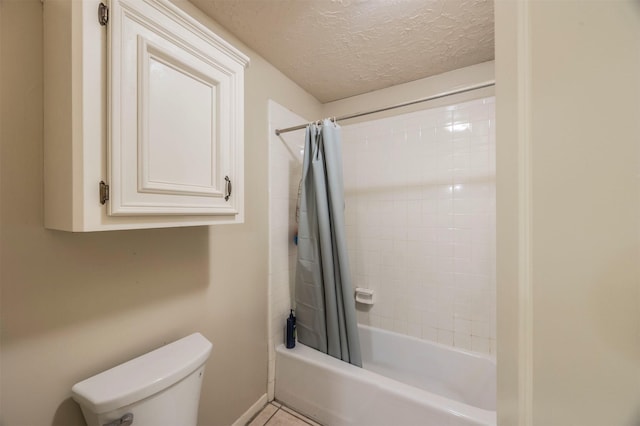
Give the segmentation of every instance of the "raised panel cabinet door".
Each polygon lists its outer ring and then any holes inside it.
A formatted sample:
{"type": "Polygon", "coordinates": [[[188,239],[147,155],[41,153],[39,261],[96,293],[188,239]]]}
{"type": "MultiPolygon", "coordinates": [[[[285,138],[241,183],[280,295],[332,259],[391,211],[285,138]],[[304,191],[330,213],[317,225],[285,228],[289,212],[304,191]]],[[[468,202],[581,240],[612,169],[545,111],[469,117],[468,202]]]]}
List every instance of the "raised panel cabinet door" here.
{"type": "Polygon", "coordinates": [[[186,21],[160,0],[111,0],[108,33],[108,67],[109,121],[108,164],[110,187],[109,215],[238,215],[237,195],[232,190],[238,172],[237,162],[242,142],[243,72],[244,66],[205,37],[206,30],[186,21]]]}

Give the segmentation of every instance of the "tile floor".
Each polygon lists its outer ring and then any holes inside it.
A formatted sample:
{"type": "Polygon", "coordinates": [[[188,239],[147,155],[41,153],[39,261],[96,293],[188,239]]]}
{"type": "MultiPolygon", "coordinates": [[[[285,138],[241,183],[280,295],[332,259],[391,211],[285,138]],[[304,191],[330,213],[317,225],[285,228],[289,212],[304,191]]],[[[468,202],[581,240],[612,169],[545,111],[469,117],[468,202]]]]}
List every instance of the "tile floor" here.
{"type": "Polygon", "coordinates": [[[289,408],[284,406],[276,401],[272,401],[265,406],[253,419],[247,426],[321,426],[321,425],[289,408]]]}

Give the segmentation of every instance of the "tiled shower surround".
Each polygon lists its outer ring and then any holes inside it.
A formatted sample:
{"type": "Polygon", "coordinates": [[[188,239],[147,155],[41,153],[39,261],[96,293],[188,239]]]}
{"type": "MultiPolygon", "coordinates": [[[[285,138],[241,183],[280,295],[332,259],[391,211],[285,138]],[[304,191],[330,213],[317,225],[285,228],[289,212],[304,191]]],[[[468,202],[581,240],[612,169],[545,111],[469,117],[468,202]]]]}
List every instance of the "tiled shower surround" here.
{"type": "Polygon", "coordinates": [[[374,289],[377,303],[370,307],[358,304],[358,321],[362,323],[461,348],[486,353],[495,353],[495,140],[494,97],[357,124],[342,125],[347,235],[354,286],[374,289]]]}
{"type": "MultiPolygon", "coordinates": [[[[342,123],[346,216],[349,253],[354,286],[375,289],[376,303],[372,306],[357,305],[358,322],[482,353],[495,353],[495,155],[494,98],[486,98],[452,106],[435,108],[357,124],[342,123]]],[[[283,337],[282,330],[289,306],[295,260],[295,203],[300,176],[304,131],[270,137],[270,248],[271,350],[283,337]]],[[[280,128],[298,124],[305,121],[272,102],[271,128],[280,128]]],[[[270,370],[274,360],[270,355],[270,370]]]]}
{"type": "Polygon", "coordinates": [[[276,137],[274,130],[309,122],[273,101],[269,101],[269,246],[269,344],[268,399],[273,400],[275,383],[275,347],[283,342],[285,322],[292,305],[294,276],[297,250],[293,240],[296,232],[295,208],[302,167],[304,140],[304,131],[289,132],[276,137]]]}

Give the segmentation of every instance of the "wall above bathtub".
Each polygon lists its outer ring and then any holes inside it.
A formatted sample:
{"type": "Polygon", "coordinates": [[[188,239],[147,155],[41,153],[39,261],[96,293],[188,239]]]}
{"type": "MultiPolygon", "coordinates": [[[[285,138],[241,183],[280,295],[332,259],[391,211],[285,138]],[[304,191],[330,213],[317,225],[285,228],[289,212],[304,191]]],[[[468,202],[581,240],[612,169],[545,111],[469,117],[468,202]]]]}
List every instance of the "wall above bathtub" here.
{"type": "Polygon", "coordinates": [[[347,242],[354,286],[375,290],[377,298],[375,306],[358,305],[358,322],[464,349],[490,354],[495,353],[495,139],[494,98],[490,97],[366,122],[342,126],[343,144],[347,242]]]}
{"type": "MultiPolygon", "coordinates": [[[[451,345],[490,354],[495,351],[495,279],[493,271],[495,263],[494,232],[494,189],[495,170],[491,121],[493,117],[493,88],[487,88],[407,108],[410,114],[399,115],[404,109],[342,122],[347,210],[347,218],[350,229],[350,260],[355,286],[372,288],[373,283],[379,296],[373,309],[360,311],[360,322],[451,345]],[[440,199],[436,191],[447,185],[437,180],[447,179],[453,189],[454,179],[462,179],[463,172],[445,168],[445,160],[453,157],[453,151],[444,153],[442,148],[453,149],[454,144],[458,145],[457,153],[470,167],[474,157],[476,182],[470,182],[440,199]],[[444,209],[441,220],[467,221],[458,232],[449,232],[448,227],[429,226],[422,214],[423,205],[433,210],[444,209]],[[447,137],[438,154],[437,146],[426,159],[419,147],[421,141],[433,148],[438,140],[427,141],[427,130],[435,132],[440,124],[440,132],[447,137]],[[454,261],[469,266],[471,253],[478,259],[473,268],[480,267],[482,272],[460,269],[458,275],[450,268],[454,261]],[[377,221],[387,228],[405,226],[401,233],[380,235],[370,221],[377,221]],[[405,268],[395,276],[389,263],[403,252],[405,268]],[[452,129],[454,119],[470,124],[465,132],[446,132],[452,129]],[[475,207],[484,210],[471,229],[473,218],[466,212],[475,207]],[[395,183],[405,188],[385,197],[381,193],[395,183]],[[381,188],[380,197],[368,200],[365,194],[357,194],[361,188],[366,194],[381,188]],[[368,126],[381,116],[394,124],[386,128],[380,124],[368,126]],[[433,280],[420,282],[427,263],[433,266],[429,273],[433,280]],[[409,185],[419,186],[418,198],[409,199],[409,185]],[[416,235],[426,236],[430,231],[436,240],[419,242],[416,235]],[[366,142],[358,140],[360,127],[368,129],[366,142]],[[379,276],[375,276],[375,267],[389,279],[383,284],[379,276]],[[366,212],[368,202],[380,207],[376,211],[366,212]],[[399,281],[398,277],[411,275],[415,279],[399,281]],[[413,229],[421,229],[409,235],[409,218],[413,229]],[[442,113],[439,121],[432,116],[434,111],[442,113]],[[422,123],[419,118],[425,114],[430,117],[422,123]],[[450,252],[457,243],[457,256],[450,252]],[[408,246],[419,246],[412,254],[408,246]],[[410,205],[415,214],[408,218],[410,205]],[[402,203],[392,196],[405,197],[402,203]],[[426,260],[417,266],[422,254],[426,260]],[[388,175],[393,170],[398,170],[397,175],[388,175]],[[460,104],[471,101],[464,109],[460,104]],[[444,108],[445,103],[456,105],[444,108]],[[375,172],[367,177],[366,171],[375,172]],[[424,128],[424,138],[419,134],[424,128]]],[[[296,198],[300,176],[304,129],[275,136],[273,129],[298,125],[316,117],[301,118],[279,106],[281,118],[270,123],[270,184],[271,320],[272,345],[280,343],[285,319],[292,304],[290,297],[296,249],[294,243],[296,198]]],[[[381,107],[443,92],[493,79],[493,61],[323,105],[322,116],[342,115],[381,107]]],[[[466,169],[468,181],[473,173],[466,169]]]]}

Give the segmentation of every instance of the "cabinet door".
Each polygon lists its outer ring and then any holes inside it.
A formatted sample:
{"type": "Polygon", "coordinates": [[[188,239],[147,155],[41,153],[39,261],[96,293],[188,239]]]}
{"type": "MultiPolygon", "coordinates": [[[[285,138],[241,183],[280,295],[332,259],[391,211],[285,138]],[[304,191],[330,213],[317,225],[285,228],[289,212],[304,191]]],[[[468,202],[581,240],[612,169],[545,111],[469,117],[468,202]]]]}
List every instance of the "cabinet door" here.
{"type": "Polygon", "coordinates": [[[108,59],[109,137],[108,150],[110,191],[109,214],[118,216],[145,215],[238,215],[237,192],[232,191],[237,180],[239,156],[242,152],[243,65],[206,37],[206,29],[187,21],[161,2],[150,0],[112,0],[110,4],[110,21],[108,27],[108,59]]]}

